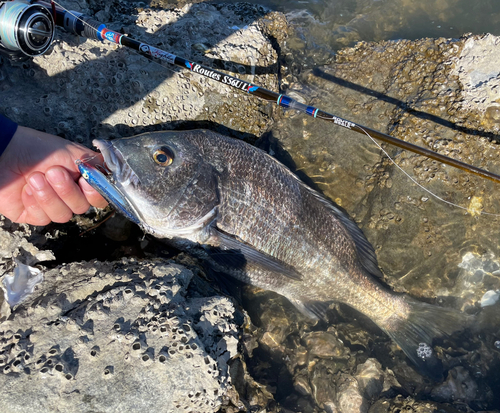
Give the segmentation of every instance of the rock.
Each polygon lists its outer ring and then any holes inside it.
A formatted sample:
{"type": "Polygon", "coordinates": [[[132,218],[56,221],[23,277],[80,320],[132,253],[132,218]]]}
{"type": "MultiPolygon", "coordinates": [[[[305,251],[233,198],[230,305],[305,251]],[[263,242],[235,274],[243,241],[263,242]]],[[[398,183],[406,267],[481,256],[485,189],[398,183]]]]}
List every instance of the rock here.
{"type": "MultiPolygon", "coordinates": [[[[26,228],[14,224],[13,227],[6,230],[0,224],[0,266],[5,267],[6,264],[12,263],[14,259],[26,265],[34,265],[40,262],[54,260],[55,258],[52,252],[41,250],[32,243],[27,240],[26,235],[30,235],[31,232],[26,224],[26,228]]],[[[5,224],[6,222],[3,216],[0,223],[5,224]]]]}
{"type": "Polygon", "coordinates": [[[369,406],[368,400],[363,397],[357,381],[353,376],[344,375],[338,388],[337,404],[340,412],[345,413],[367,413],[369,406]]]}
{"type": "MultiPolygon", "coordinates": [[[[0,65],[4,79],[0,93],[0,112],[21,124],[71,139],[90,147],[92,138],[130,136],[145,131],[172,128],[184,123],[194,126],[222,125],[240,136],[260,135],[268,130],[273,120],[273,105],[258,99],[249,99],[248,95],[201,75],[173,66],[166,68],[148,60],[130,49],[105,42],[82,39],[58,29],[52,52],[22,63],[12,64],[4,59],[0,65]]],[[[275,12],[276,19],[266,17],[270,11],[259,5],[237,4],[216,5],[201,3],[167,10],[142,9],[138,12],[125,7],[124,13],[114,10],[109,27],[188,59],[218,69],[229,70],[237,77],[270,89],[278,90],[278,75],[276,70],[260,70],[277,66],[278,54],[270,40],[285,36],[286,22],[281,14],[275,12]]],[[[92,13],[87,2],[76,5],[77,11],[92,13]]]]}
{"type": "Polygon", "coordinates": [[[363,396],[369,400],[378,397],[382,391],[384,386],[384,373],[379,362],[375,359],[369,359],[364,363],[358,365],[355,377],[358,383],[358,386],[363,396]]]}
{"type": "Polygon", "coordinates": [[[335,411],[335,396],[342,397],[339,392],[338,384],[335,380],[334,370],[327,364],[320,363],[316,365],[311,363],[309,367],[315,366],[311,370],[310,378],[311,390],[311,395],[319,407],[327,411],[335,411]]]}
{"type": "Polygon", "coordinates": [[[461,409],[456,409],[448,404],[443,404],[430,401],[420,401],[410,397],[403,397],[401,394],[392,399],[387,399],[383,398],[374,403],[369,409],[369,413],[393,413],[405,411],[405,412],[426,413],[432,413],[438,411],[446,411],[452,413],[459,413],[461,409]]]}
{"type": "Polygon", "coordinates": [[[463,98],[460,108],[461,111],[478,113],[487,128],[496,132],[500,131],[500,119],[498,115],[500,108],[500,92],[498,89],[498,81],[500,59],[498,55],[498,49],[500,46],[500,38],[491,34],[487,34],[483,36],[464,39],[463,47],[460,53],[453,61],[451,76],[457,76],[462,86],[462,92],[463,98]]]}
{"type": "Polygon", "coordinates": [[[73,411],[77,412],[142,410],[178,412],[193,411],[216,412],[232,390],[227,363],[238,354],[236,346],[238,329],[234,321],[234,307],[228,299],[220,297],[185,299],[186,291],[193,274],[184,267],[159,261],[138,261],[125,259],[119,262],[84,262],[65,265],[47,272],[41,288],[15,309],[11,317],[0,325],[0,397],[5,411],[44,412],[73,411]]]}
{"type": "Polygon", "coordinates": [[[130,235],[131,230],[133,224],[127,219],[123,215],[116,214],[104,222],[102,230],[103,235],[110,239],[114,241],[126,241],[130,235]]]}
{"type": "MultiPolygon", "coordinates": [[[[498,184],[387,145],[385,149],[394,162],[420,184],[438,196],[463,208],[454,208],[434,198],[407,178],[367,136],[352,133],[336,125],[288,112],[288,116],[278,121],[273,127],[273,136],[289,156],[280,158],[303,176],[315,177],[310,182],[353,215],[377,251],[379,262],[392,288],[419,296],[456,296],[455,284],[460,264],[467,253],[490,251],[497,257],[499,252],[490,220],[483,216],[472,216],[470,206],[480,204],[483,211],[499,214],[494,194],[498,184]]],[[[500,80],[497,59],[492,56],[498,48],[498,38],[488,36],[469,36],[459,39],[432,39],[391,41],[375,43],[360,42],[354,47],[340,50],[328,65],[308,71],[286,74],[295,78],[285,93],[296,92],[307,96],[308,103],[324,109],[333,114],[491,171],[497,171],[500,163],[495,124],[484,120],[500,86],[500,80]],[[476,71],[473,63],[485,53],[476,71]],[[475,101],[483,99],[489,103],[477,106],[475,101]],[[474,75],[485,84],[473,82],[474,75]]],[[[485,291],[480,289],[478,300],[485,291]]]]}
{"type": "Polygon", "coordinates": [[[455,293],[464,299],[464,307],[472,307],[478,302],[482,307],[494,304],[498,300],[495,291],[500,288],[500,263],[496,257],[491,251],[481,255],[469,252],[462,257],[462,261],[458,266],[460,269],[456,282],[455,289],[455,293]],[[490,291],[489,296],[485,295],[490,291]]]}
{"type": "Polygon", "coordinates": [[[335,335],[329,332],[317,331],[306,335],[304,338],[306,348],[309,350],[309,354],[311,357],[344,359],[349,358],[349,352],[335,335]]]}
{"type": "Polygon", "coordinates": [[[454,368],[449,371],[448,376],[444,383],[437,386],[433,389],[431,394],[436,401],[445,402],[450,402],[455,401],[467,403],[475,399],[477,395],[478,385],[470,376],[468,371],[460,366],[454,368]]]}

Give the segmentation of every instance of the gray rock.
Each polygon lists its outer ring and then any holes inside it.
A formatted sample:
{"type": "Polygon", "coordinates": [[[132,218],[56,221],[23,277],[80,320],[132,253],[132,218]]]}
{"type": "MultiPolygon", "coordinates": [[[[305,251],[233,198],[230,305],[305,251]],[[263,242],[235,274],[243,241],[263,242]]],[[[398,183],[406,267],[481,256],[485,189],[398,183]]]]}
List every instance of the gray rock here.
{"type": "MultiPolygon", "coordinates": [[[[257,99],[249,99],[247,95],[220,83],[174,66],[166,68],[148,60],[130,49],[105,42],[82,39],[58,29],[52,52],[25,62],[13,64],[3,59],[0,68],[4,80],[0,89],[0,112],[23,125],[66,137],[90,147],[92,138],[130,136],[146,130],[172,128],[182,122],[215,122],[237,132],[260,135],[267,130],[272,122],[272,110],[270,104],[257,99]]],[[[202,3],[164,10],[143,9],[132,15],[114,12],[109,27],[116,30],[123,30],[131,36],[198,63],[233,72],[237,77],[277,91],[277,70],[262,70],[276,65],[278,56],[270,40],[286,32],[286,20],[276,12],[274,19],[264,18],[269,12],[261,6],[247,4],[218,6],[202,3]]],[[[76,10],[85,12],[88,7],[87,2],[79,2],[76,10]]]]}
{"type": "Polygon", "coordinates": [[[15,310],[9,319],[0,325],[0,396],[4,411],[47,412],[87,412],[98,411],[117,412],[139,410],[178,412],[193,411],[216,412],[232,390],[227,362],[237,355],[237,339],[238,329],[234,321],[234,306],[224,297],[185,299],[186,290],[193,274],[184,267],[159,261],[138,261],[125,259],[119,262],[102,263],[92,262],[73,263],[46,272],[45,281],[37,291],[15,310]]]}
{"type": "Polygon", "coordinates": [[[52,252],[50,251],[41,250],[28,240],[26,236],[31,234],[31,231],[28,225],[19,225],[13,224],[12,227],[4,229],[4,225],[11,226],[4,217],[0,215],[0,268],[3,267],[4,269],[7,264],[12,263],[14,259],[16,259],[26,265],[33,265],[39,262],[54,260],[55,258],[52,252]]]}
{"type": "Polygon", "coordinates": [[[369,359],[364,363],[358,365],[355,377],[358,383],[358,386],[361,392],[368,400],[378,397],[382,391],[384,386],[384,373],[379,362],[375,359],[369,359]]]}
{"type": "Polygon", "coordinates": [[[475,399],[477,395],[478,387],[477,383],[471,378],[469,372],[463,367],[459,366],[454,368],[449,371],[447,378],[444,383],[437,386],[433,389],[431,394],[436,401],[445,402],[451,402],[455,401],[460,402],[469,402],[475,399]]]}
{"type": "Polygon", "coordinates": [[[340,412],[345,413],[366,413],[369,407],[369,403],[367,399],[363,397],[362,393],[359,387],[358,382],[354,377],[348,375],[344,375],[341,380],[338,388],[337,405],[340,412]]]}

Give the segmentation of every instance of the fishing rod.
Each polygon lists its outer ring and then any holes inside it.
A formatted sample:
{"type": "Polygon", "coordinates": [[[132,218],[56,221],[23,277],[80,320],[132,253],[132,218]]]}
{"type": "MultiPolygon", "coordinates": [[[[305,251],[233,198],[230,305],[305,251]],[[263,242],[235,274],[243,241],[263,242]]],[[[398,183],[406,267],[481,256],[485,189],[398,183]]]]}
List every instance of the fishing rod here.
{"type": "Polygon", "coordinates": [[[14,58],[20,55],[35,56],[44,53],[49,47],[53,39],[54,24],[71,33],[87,38],[102,41],[106,41],[130,48],[147,58],[163,66],[175,65],[269,102],[272,102],[284,108],[296,110],[312,117],[327,121],[352,131],[371,136],[379,140],[479,176],[500,183],[500,176],[496,174],[405,141],[373,129],[339,117],[312,106],[305,105],[283,94],[280,94],[214,69],[173,54],[115,31],[108,29],[105,24],[81,13],[67,10],[56,2],[33,1],[32,3],[22,0],[0,2],[0,53],[9,54],[14,58]]]}

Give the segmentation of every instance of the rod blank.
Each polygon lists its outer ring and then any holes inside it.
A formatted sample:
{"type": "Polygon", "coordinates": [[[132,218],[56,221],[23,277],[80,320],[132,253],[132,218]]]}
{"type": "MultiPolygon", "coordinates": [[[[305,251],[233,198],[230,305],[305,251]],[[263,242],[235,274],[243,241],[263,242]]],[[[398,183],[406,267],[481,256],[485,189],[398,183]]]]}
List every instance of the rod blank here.
{"type": "Polygon", "coordinates": [[[200,64],[188,60],[129,37],[123,34],[107,29],[105,25],[87,16],[74,12],[58,9],[58,16],[56,23],[78,35],[95,39],[104,40],[131,48],[147,58],[162,65],[176,65],[262,99],[266,101],[273,102],[282,107],[297,110],[310,116],[330,122],[347,129],[363,134],[368,134],[379,140],[420,155],[425,156],[451,166],[496,182],[500,184],[500,176],[493,173],[405,141],[328,113],[318,108],[303,104],[285,95],[277,93],[200,64]],[[63,24],[66,19],[70,20],[75,24],[63,24]]]}

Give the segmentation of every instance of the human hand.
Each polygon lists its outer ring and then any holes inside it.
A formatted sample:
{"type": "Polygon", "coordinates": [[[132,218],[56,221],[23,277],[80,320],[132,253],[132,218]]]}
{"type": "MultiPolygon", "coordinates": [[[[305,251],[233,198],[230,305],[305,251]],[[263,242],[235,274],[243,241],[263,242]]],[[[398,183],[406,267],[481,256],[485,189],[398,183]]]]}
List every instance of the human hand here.
{"type": "Polygon", "coordinates": [[[81,176],[75,163],[75,159],[96,157],[96,162],[102,162],[102,156],[80,145],[56,136],[19,126],[11,141],[0,158],[0,213],[15,222],[36,225],[46,225],[52,221],[60,223],[69,221],[74,214],[81,214],[87,211],[90,205],[100,208],[106,207],[107,203],[81,176]]]}

